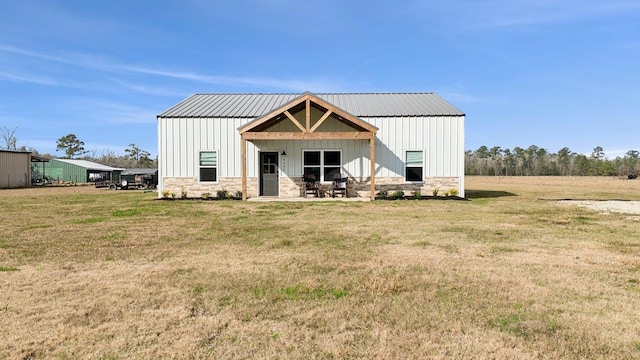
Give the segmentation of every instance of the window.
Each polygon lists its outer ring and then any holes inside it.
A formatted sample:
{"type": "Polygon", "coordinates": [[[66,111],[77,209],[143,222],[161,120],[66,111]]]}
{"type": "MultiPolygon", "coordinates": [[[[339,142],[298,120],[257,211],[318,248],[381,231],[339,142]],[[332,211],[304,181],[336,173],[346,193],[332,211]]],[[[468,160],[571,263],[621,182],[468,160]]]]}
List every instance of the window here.
{"type": "Polygon", "coordinates": [[[342,167],[341,155],[341,151],[337,150],[319,150],[315,151],[303,151],[303,163],[304,175],[313,174],[316,180],[326,182],[333,181],[335,178],[340,176],[342,167]]]}
{"type": "Polygon", "coordinates": [[[423,182],[423,168],[424,164],[423,155],[423,151],[406,151],[405,172],[405,180],[412,182],[423,182]]]}
{"type": "Polygon", "coordinates": [[[323,157],[324,163],[324,169],[323,173],[324,177],[324,181],[333,181],[335,178],[340,177],[341,169],[341,153],[338,151],[324,151],[323,157]]]}
{"type": "Polygon", "coordinates": [[[200,151],[199,168],[199,174],[200,182],[217,182],[217,151],[200,151]]]}

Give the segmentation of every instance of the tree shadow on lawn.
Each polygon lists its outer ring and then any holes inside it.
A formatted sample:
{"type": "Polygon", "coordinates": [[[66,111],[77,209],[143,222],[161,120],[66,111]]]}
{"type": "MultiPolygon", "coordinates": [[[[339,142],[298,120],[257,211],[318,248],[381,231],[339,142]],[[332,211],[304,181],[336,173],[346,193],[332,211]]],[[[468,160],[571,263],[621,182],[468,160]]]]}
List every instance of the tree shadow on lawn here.
{"type": "Polygon", "coordinates": [[[475,190],[465,189],[465,195],[467,199],[474,199],[491,198],[495,198],[513,196],[518,196],[515,194],[510,192],[502,191],[480,190],[475,190]]]}

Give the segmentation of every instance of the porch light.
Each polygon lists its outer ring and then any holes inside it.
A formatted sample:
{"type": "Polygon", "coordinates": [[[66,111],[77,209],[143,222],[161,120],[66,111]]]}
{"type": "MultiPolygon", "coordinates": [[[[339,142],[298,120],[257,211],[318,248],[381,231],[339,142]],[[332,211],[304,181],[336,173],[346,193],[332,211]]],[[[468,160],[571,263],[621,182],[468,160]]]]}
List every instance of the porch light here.
{"type": "Polygon", "coordinates": [[[281,154],[281,156],[286,156],[287,155],[285,151],[283,150],[281,154]]]}

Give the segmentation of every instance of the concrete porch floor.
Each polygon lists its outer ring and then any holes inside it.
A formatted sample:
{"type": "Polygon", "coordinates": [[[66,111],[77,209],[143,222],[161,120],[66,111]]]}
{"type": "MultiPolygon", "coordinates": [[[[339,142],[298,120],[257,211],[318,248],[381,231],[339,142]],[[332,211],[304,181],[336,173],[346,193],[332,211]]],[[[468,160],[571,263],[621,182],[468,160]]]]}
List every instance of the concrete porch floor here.
{"type": "Polygon", "coordinates": [[[247,199],[247,201],[252,202],[328,202],[332,201],[345,202],[364,202],[371,201],[370,197],[348,197],[350,198],[338,197],[334,198],[330,197],[310,197],[312,196],[306,198],[302,197],[292,198],[267,197],[252,197],[247,199]]]}

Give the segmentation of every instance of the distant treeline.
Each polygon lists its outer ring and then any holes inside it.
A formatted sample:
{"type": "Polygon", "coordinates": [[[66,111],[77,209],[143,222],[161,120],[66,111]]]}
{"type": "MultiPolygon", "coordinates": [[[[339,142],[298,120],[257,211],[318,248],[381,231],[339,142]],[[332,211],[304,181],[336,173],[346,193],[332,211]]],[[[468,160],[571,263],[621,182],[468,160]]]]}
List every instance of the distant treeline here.
{"type": "Polygon", "coordinates": [[[637,175],[640,171],[640,152],[636,150],[628,150],[624,157],[618,157],[611,159],[606,157],[603,148],[599,146],[595,147],[590,155],[578,154],[565,147],[554,153],[532,144],[527,149],[516,147],[512,150],[507,148],[482,146],[474,151],[468,149],[465,153],[465,175],[501,176],[620,176],[637,175]]]}

